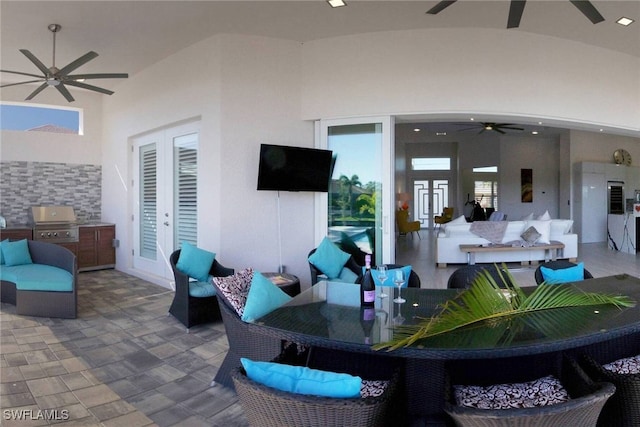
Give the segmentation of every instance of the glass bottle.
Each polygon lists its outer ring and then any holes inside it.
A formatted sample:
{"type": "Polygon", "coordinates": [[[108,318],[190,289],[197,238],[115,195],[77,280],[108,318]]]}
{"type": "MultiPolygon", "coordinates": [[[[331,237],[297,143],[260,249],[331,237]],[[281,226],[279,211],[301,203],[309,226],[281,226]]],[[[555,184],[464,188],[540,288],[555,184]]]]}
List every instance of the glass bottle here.
{"type": "Polygon", "coordinates": [[[367,254],[365,257],[365,270],[362,281],[360,286],[361,302],[361,306],[366,307],[374,307],[375,303],[375,284],[371,272],[371,255],[367,254]]]}

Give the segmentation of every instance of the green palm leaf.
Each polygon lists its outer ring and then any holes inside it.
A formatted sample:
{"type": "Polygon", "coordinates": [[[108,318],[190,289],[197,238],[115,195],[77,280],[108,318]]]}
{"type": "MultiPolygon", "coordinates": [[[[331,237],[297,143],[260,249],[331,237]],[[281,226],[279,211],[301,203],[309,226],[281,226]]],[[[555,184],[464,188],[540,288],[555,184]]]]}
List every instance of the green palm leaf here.
{"type": "MultiPolygon", "coordinates": [[[[499,270],[501,286],[486,270],[480,273],[469,288],[444,304],[440,313],[415,325],[402,325],[395,328],[393,340],[375,345],[376,350],[384,349],[391,350],[414,345],[427,338],[436,337],[455,331],[489,323],[493,330],[488,332],[494,342],[513,339],[516,325],[503,323],[517,317],[530,327],[548,336],[555,336],[563,331],[563,322],[572,321],[573,328],[579,328],[581,324],[580,320],[575,318],[575,313],[560,311],[545,316],[539,314],[549,310],[571,307],[584,307],[602,305],[612,305],[618,308],[635,306],[635,302],[625,296],[585,292],[572,285],[556,285],[542,284],[538,286],[528,295],[517,285],[512,275],[504,268],[499,270]]],[[[455,339],[469,339],[461,335],[455,339]]]]}

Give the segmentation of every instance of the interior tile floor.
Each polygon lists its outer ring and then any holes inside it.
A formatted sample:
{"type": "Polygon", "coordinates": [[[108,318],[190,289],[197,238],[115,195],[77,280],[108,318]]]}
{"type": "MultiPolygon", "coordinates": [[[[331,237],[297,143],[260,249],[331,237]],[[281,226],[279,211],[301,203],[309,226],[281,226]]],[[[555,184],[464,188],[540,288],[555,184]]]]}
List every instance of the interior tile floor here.
{"type": "MultiPolygon", "coordinates": [[[[79,318],[72,320],[17,316],[13,305],[2,304],[0,314],[0,400],[2,425],[23,427],[55,424],[59,426],[220,426],[231,427],[248,425],[234,392],[219,386],[210,387],[210,384],[228,349],[222,322],[194,327],[188,335],[184,327],[167,312],[173,292],[112,269],[79,274],[79,318]]],[[[446,279],[456,267],[436,268],[434,257],[435,245],[431,231],[421,230],[422,239],[401,236],[397,245],[397,263],[411,264],[421,277],[423,287],[446,287],[446,279]]],[[[604,243],[580,245],[579,258],[596,278],[622,272],[640,276],[640,259],[634,255],[611,251],[604,243]]],[[[521,285],[533,284],[533,268],[517,266],[512,272],[521,285]]]]}

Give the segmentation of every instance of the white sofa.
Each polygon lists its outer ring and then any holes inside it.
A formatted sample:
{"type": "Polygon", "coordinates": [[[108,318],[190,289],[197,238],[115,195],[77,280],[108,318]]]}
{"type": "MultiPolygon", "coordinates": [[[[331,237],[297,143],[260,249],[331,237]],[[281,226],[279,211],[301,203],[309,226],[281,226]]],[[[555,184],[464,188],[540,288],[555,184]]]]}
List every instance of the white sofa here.
{"type": "MultiPolygon", "coordinates": [[[[471,223],[450,223],[440,229],[436,241],[436,262],[439,267],[444,267],[448,264],[467,264],[467,254],[460,250],[459,244],[488,245],[490,241],[475,234],[470,231],[471,223]]],[[[564,249],[558,251],[557,258],[576,261],[578,253],[578,243],[577,234],[572,233],[571,229],[573,224],[573,220],[557,219],[549,220],[548,235],[549,241],[558,241],[565,245],[564,249]]],[[[475,263],[489,263],[518,262],[525,263],[541,261],[545,260],[545,249],[537,249],[488,252],[479,252],[475,254],[475,263]]],[[[545,221],[509,221],[501,243],[513,243],[522,240],[521,235],[530,225],[537,225],[540,229],[545,221]]]]}

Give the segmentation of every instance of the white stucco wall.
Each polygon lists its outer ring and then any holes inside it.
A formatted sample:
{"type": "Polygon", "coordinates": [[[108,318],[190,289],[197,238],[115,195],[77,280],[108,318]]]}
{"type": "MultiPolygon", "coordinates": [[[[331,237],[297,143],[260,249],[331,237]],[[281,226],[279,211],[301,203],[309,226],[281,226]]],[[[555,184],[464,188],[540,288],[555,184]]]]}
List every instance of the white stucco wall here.
{"type": "Polygon", "coordinates": [[[384,32],[318,40],[305,43],[303,51],[302,117],[307,119],[385,114],[433,113],[440,118],[447,114],[493,113],[544,119],[549,122],[588,123],[640,131],[640,59],[634,57],[561,39],[505,30],[455,28],[384,32]]]}

